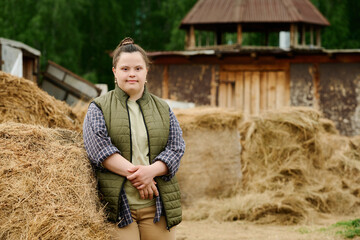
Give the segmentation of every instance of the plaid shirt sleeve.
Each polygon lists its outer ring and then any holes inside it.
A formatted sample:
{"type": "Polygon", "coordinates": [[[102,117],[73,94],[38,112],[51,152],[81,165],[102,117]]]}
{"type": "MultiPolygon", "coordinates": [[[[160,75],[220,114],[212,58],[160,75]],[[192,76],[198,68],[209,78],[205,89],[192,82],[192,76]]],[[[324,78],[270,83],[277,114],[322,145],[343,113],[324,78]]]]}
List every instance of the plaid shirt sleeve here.
{"type": "Polygon", "coordinates": [[[102,162],[111,155],[115,153],[121,153],[112,143],[108,133],[103,115],[101,110],[97,107],[95,103],[91,103],[86,114],[83,125],[83,135],[84,145],[89,158],[91,162],[95,167],[102,168],[102,162]]]}
{"type": "Polygon", "coordinates": [[[169,113],[170,115],[170,125],[168,141],[165,150],[156,157],[154,161],[158,161],[159,160],[165,163],[169,171],[168,175],[162,176],[163,180],[168,181],[174,176],[178,169],[180,164],[180,160],[184,154],[185,148],[185,144],[184,140],[182,136],[182,131],[173,111],[170,109],[169,113]]]}

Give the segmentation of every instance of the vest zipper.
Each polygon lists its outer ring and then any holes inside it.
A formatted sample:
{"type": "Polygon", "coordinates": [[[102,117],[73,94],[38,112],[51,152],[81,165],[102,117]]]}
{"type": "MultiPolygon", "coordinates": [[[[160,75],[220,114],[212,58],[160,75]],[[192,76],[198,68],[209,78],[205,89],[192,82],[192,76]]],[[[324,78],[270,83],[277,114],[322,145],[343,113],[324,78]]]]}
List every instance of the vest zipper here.
{"type": "MultiPolygon", "coordinates": [[[[140,111],[142,115],[146,131],[147,135],[148,142],[149,156],[149,164],[153,164],[151,162],[150,156],[151,158],[150,145],[150,141],[149,134],[145,119],[143,112],[143,111],[140,104],[137,102],[139,106],[140,111]]],[[[164,214],[166,222],[166,226],[167,230],[171,231],[170,230],[170,229],[168,225],[168,221],[165,209],[164,207],[164,214]]],[[[159,191],[159,196],[162,201],[162,197],[159,189],[158,193],[159,191]]]]}
{"type": "MultiPolygon", "coordinates": [[[[131,124],[129,111],[127,103],[129,98],[128,96],[125,103],[126,104],[126,108],[128,116],[129,122],[130,138],[130,160],[128,161],[132,162],[132,145],[131,128],[131,124]]],[[[122,220],[119,223],[124,219],[120,219],[119,213],[120,215],[120,211],[121,205],[120,207],[121,201],[121,193],[127,180],[127,179],[128,178],[124,177],[125,179],[121,187],[119,195],[119,199],[120,199],[119,203],[117,216],[118,220],[122,220]]]]}

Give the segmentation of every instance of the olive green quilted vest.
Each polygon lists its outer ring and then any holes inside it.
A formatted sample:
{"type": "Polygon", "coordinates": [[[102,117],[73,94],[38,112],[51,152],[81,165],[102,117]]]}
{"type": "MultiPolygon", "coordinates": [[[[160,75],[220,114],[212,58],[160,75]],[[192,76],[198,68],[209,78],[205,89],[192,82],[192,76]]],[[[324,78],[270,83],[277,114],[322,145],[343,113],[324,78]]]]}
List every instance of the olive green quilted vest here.
{"type": "MultiPolygon", "coordinates": [[[[102,110],[108,132],[113,144],[118,148],[124,158],[131,161],[132,149],[130,128],[129,115],[127,107],[127,100],[130,97],[117,86],[115,89],[102,96],[94,99],[95,104],[102,110]]],[[[143,115],[148,135],[149,156],[150,162],[164,150],[167,143],[169,132],[169,107],[166,102],[147,92],[145,87],[144,95],[137,102],[143,115]]],[[[125,182],[126,178],[106,170],[97,170],[98,187],[103,199],[107,204],[108,220],[115,222],[119,220],[120,194],[125,182]]],[[[179,186],[175,176],[169,181],[165,181],[159,177],[155,178],[164,207],[166,220],[168,229],[180,223],[182,218],[179,186]]]]}

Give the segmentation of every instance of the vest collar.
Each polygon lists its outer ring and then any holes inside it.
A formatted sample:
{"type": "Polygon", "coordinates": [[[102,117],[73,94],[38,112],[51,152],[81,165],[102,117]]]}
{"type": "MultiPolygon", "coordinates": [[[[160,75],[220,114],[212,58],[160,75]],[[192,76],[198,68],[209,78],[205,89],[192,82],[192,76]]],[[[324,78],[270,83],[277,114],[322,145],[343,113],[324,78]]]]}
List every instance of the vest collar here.
{"type": "MultiPolygon", "coordinates": [[[[115,94],[118,100],[123,104],[129,99],[129,95],[120,88],[119,88],[117,84],[115,84],[115,94]]],[[[135,102],[138,102],[140,105],[140,103],[145,104],[150,100],[150,95],[147,89],[146,84],[144,87],[144,91],[142,97],[135,102]]]]}

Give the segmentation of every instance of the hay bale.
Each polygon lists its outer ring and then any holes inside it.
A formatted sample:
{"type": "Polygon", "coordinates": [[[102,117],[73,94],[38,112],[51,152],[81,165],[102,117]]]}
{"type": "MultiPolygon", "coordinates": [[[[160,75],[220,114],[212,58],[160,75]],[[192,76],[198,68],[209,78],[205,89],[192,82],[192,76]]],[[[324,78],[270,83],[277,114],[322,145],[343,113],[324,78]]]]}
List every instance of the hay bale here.
{"type": "Polygon", "coordinates": [[[2,123],[0,129],[0,239],[104,239],[109,239],[108,232],[108,227],[105,223],[104,214],[98,200],[96,189],[96,183],[93,173],[82,144],[82,139],[79,133],[63,129],[51,129],[38,126],[15,123],[2,123]]]}
{"type": "Polygon", "coordinates": [[[297,196],[295,201],[288,201],[289,216],[294,216],[292,209],[303,209],[289,222],[283,222],[274,214],[274,218],[268,219],[269,213],[266,209],[262,212],[265,222],[276,222],[284,224],[297,223],[315,218],[317,213],[336,214],[360,214],[360,198],[353,194],[360,186],[360,170],[359,159],[353,158],[353,151],[350,147],[350,142],[349,138],[337,135],[331,122],[321,118],[321,113],[311,108],[291,108],[282,110],[268,112],[259,117],[254,118],[242,126],[241,132],[244,137],[242,143],[244,149],[242,154],[244,179],[243,184],[243,190],[248,194],[269,191],[281,192],[281,198],[269,199],[269,204],[276,202],[282,202],[290,196],[297,196]]]}
{"type": "Polygon", "coordinates": [[[0,71],[0,89],[2,89],[0,96],[1,101],[0,108],[1,112],[0,119],[0,123],[12,121],[13,122],[29,124],[40,125],[51,128],[59,127],[77,131],[82,131],[82,121],[81,116],[79,116],[64,102],[57,100],[42,90],[34,83],[28,80],[11,75],[4,72],[0,71]]]}
{"type": "Polygon", "coordinates": [[[174,111],[177,117],[183,130],[183,134],[186,145],[186,150],[181,162],[179,171],[177,175],[182,193],[183,203],[190,204],[199,199],[206,197],[223,197],[232,195],[241,179],[240,150],[240,138],[237,129],[239,122],[242,117],[240,113],[222,109],[206,108],[197,108],[193,109],[181,110],[174,111]]]}
{"type": "Polygon", "coordinates": [[[242,147],[241,160],[243,177],[241,193],[224,200],[205,200],[189,211],[185,211],[186,219],[201,219],[211,217],[228,221],[242,219],[259,223],[293,224],[313,222],[322,215],[338,215],[359,216],[360,212],[360,148],[358,144],[358,137],[350,138],[336,134],[329,120],[325,121],[321,118],[321,113],[311,108],[291,108],[264,113],[257,117],[253,117],[240,126],[240,131],[242,147]]]}

